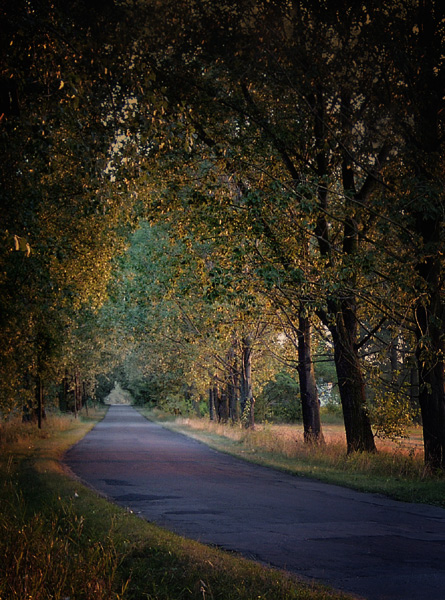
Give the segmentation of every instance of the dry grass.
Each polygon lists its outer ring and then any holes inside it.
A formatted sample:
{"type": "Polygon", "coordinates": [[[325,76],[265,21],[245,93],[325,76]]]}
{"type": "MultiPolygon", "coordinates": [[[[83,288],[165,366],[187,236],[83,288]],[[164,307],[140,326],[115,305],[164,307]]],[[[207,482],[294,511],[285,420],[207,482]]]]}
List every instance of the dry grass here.
{"type": "MultiPolygon", "coordinates": [[[[67,432],[76,428],[77,420],[74,415],[50,413],[43,421],[42,429],[38,429],[36,423],[30,422],[22,422],[21,417],[15,416],[3,421],[0,418],[0,450],[6,448],[19,450],[21,445],[29,448],[30,444],[37,443],[38,440],[47,439],[56,432],[67,432]]],[[[105,414],[104,410],[100,408],[89,408],[89,416],[83,416],[83,421],[95,422],[105,414]]]]}
{"type": "MultiPolygon", "coordinates": [[[[245,428],[238,424],[233,425],[220,423],[196,418],[177,418],[175,422],[179,426],[183,426],[195,431],[204,431],[225,437],[233,441],[245,444],[253,448],[257,447],[273,453],[278,453],[290,458],[309,453],[313,455],[317,448],[309,446],[304,443],[303,429],[300,424],[262,424],[256,425],[253,431],[245,428]]],[[[398,454],[422,459],[423,442],[421,429],[413,427],[410,432],[410,437],[396,441],[375,438],[378,453],[398,454]]],[[[344,426],[330,424],[323,426],[323,433],[326,445],[321,448],[323,454],[328,454],[334,457],[345,455],[346,447],[346,440],[344,426]]]]}
{"type": "Polygon", "coordinates": [[[222,451],[239,456],[251,461],[281,469],[295,474],[370,492],[380,493],[405,501],[430,503],[445,506],[445,478],[442,472],[432,472],[425,467],[423,456],[423,443],[420,428],[413,428],[408,439],[395,442],[376,438],[377,453],[357,453],[347,454],[343,425],[326,424],[323,429],[326,443],[319,446],[304,444],[302,425],[292,425],[258,424],[254,431],[235,425],[212,422],[206,419],[190,418],[165,419],[159,414],[147,413],[148,417],[162,421],[168,427],[196,438],[222,451]]]}

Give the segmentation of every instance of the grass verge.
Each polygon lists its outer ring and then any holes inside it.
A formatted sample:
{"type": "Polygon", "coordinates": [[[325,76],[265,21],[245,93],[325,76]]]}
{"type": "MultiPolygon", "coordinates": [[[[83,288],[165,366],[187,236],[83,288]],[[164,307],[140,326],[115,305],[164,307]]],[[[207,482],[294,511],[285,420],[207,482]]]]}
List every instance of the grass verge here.
{"type": "Polygon", "coordinates": [[[329,426],[325,428],[326,445],[320,446],[309,446],[303,442],[302,427],[297,425],[260,425],[253,431],[234,425],[211,422],[207,419],[171,417],[160,412],[140,409],[146,417],[158,421],[170,429],[190,436],[216,449],[256,463],[280,469],[293,474],[372,493],[379,493],[398,500],[409,502],[425,503],[445,507],[445,477],[442,472],[432,473],[425,468],[421,450],[412,445],[403,446],[380,442],[377,454],[361,453],[347,454],[341,426],[329,426]]]}
{"type": "Polygon", "coordinates": [[[290,575],[178,536],[151,524],[107,501],[69,476],[61,467],[60,460],[64,452],[87,432],[102,415],[98,413],[87,419],[49,419],[44,431],[18,425],[7,430],[3,427],[0,449],[0,552],[0,600],[180,600],[184,599],[215,600],[251,600],[256,599],[291,600],[338,600],[350,597],[321,586],[305,583],[290,575]]]}

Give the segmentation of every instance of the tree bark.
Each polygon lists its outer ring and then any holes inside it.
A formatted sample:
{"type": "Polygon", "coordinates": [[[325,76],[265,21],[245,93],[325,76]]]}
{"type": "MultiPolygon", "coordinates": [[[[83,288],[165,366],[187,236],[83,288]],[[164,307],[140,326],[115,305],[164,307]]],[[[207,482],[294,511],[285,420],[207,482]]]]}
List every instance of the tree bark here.
{"type": "MultiPolygon", "coordinates": [[[[417,271],[427,286],[427,297],[420,298],[415,309],[416,335],[417,341],[416,355],[419,378],[419,400],[421,411],[423,427],[425,462],[431,469],[445,469],[445,366],[444,362],[445,350],[445,306],[441,296],[440,253],[427,258],[418,266],[417,271]]],[[[434,229],[438,229],[437,223],[434,229]]]]}
{"type": "Polygon", "coordinates": [[[213,421],[215,417],[215,406],[214,402],[213,389],[212,385],[210,385],[208,391],[208,398],[209,414],[209,418],[212,422],[213,421]]]}
{"type": "Polygon", "coordinates": [[[311,343],[311,324],[309,319],[300,313],[299,318],[298,341],[298,369],[303,420],[304,434],[304,442],[312,444],[320,444],[324,443],[320,417],[320,406],[316,384],[314,368],[312,360],[311,343]]]}
{"type": "Polygon", "coordinates": [[[251,336],[247,335],[242,338],[242,361],[241,384],[241,412],[242,416],[245,420],[246,427],[254,428],[254,402],[252,382],[252,369],[251,365],[252,361],[252,341],[251,336]]]}
{"type": "Polygon", "coordinates": [[[78,416],[79,404],[79,377],[77,369],[75,370],[74,379],[74,390],[73,394],[74,398],[74,413],[76,420],[78,416]]]}
{"type": "MultiPolygon", "coordinates": [[[[343,413],[348,453],[359,451],[375,452],[376,448],[366,407],[365,385],[358,353],[357,338],[357,318],[356,297],[354,292],[348,292],[338,289],[332,297],[330,290],[327,294],[328,315],[320,316],[331,333],[334,345],[334,357],[343,413]]],[[[344,147],[342,151],[341,180],[346,202],[348,198],[354,198],[360,204],[365,203],[373,185],[377,185],[375,178],[369,175],[362,184],[361,190],[357,192],[355,178],[355,166],[352,160],[352,154],[344,147]]],[[[315,231],[321,256],[325,258],[331,266],[342,269],[335,256],[325,211],[328,206],[328,191],[326,186],[320,186],[318,192],[319,205],[321,209],[318,217],[315,231]]],[[[322,91],[318,91],[313,100],[313,106],[319,118],[314,124],[314,132],[320,152],[317,156],[317,170],[320,178],[329,174],[327,153],[323,148],[325,144],[325,101],[322,91]]],[[[359,215],[351,202],[343,220],[342,249],[341,256],[347,259],[357,253],[359,245],[358,226],[359,215]]],[[[351,123],[349,119],[351,104],[350,91],[341,90],[342,124],[345,133],[351,134],[351,123]]],[[[347,284],[349,290],[353,289],[357,278],[353,273],[347,284]]],[[[340,269],[338,277],[343,277],[340,269]]]]}
{"type": "Polygon", "coordinates": [[[235,344],[232,345],[226,357],[228,366],[227,383],[227,393],[229,408],[229,418],[233,424],[239,420],[239,401],[238,403],[239,375],[237,365],[237,360],[236,355],[235,344]]]}
{"type": "Polygon", "coordinates": [[[85,408],[86,412],[87,417],[88,415],[88,397],[86,389],[86,383],[84,380],[82,383],[82,403],[85,408]]]}
{"type": "Polygon", "coordinates": [[[228,418],[228,402],[227,395],[224,389],[221,389],[215,380],[212,393],[216,416],[219,423],[223,423],[227,422],[228,418]]]}
{"type": "Polygon", "coordinates": [[[335,325],[331,324],[330,329],[333,338],[334,348],[334,357],[344,420],[348,454],[357,451],[376,452],[374,439],[368,415],[366,411],[366,400],[364,380],[356,343],[356,328],[355,307],[352,301],[344,301],[341,308],[336,315],[335,325]]]}
{"type": "Polygon", "coordinates": [[[229,419],[229,400],[228,395],[226,389],[222,389],[220,393],[219,400],[220,398],[219,407],[219,421],[223,423],[227,423],[229,419]]]}
{"type": "Polygon", "coordinates": [[[59,402],[59,407],[62,412],[68,412],[69,408],[69,400],[68,402],[69,394],[69,377],[68,370],[65,370],[64,376],[62,382],[60,397],[59,402]]]}
{"type": "Polygon", "coordinates": [[[413,126],[408,141],[406,164],[410,163],[415,177],[411,202],[409,208],[414,221],[414,231],[423,245],[416,268],[418,276],[416,283],[417,300],[414,310],[417,343],[416,354],[419,377],[419,399],[423,425],[425,462],[431,469],[445,469],[445,301],[443,295],[443,237],[444,225],[443,158],[443,76],[441,64],[443,57],[442,37],[443,13],[434,9],[434,3],[428,0],[420,4],[417,16],[419,29],[418,46],[415,50],[421,58],[421,63],[417,62],[411,66],[409,93],[417,101],[408,117],[413,126]]]}
{"type": "Polygon", "coordinates": [[[229,417],[232,423],[238,422],[239,418],[238,403],[238,399],[236,391],[237,389],[236,384],[232,377],[227,386],[227,391],[229,406],[229,417]]]}

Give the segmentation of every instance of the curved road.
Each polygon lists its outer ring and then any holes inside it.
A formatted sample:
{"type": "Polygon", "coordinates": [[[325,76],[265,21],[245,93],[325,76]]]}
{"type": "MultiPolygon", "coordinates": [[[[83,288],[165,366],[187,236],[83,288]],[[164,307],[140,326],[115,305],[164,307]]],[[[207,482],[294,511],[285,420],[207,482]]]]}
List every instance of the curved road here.
{"type": "Polygon", "coordinates": [[[445,596],[445,510],[430,506],[402,503],[376,495],[366,494],[290,475],[248,463],[210,449],[205,445],[148,421],[130,406],[111,406],[104,420],[66,454],[65,462],[78,477],[119,504],[130,508],[145,518],[184,536],[239,552],[248,557],[320,581],[370,600],[443,600],[445,596]]]}

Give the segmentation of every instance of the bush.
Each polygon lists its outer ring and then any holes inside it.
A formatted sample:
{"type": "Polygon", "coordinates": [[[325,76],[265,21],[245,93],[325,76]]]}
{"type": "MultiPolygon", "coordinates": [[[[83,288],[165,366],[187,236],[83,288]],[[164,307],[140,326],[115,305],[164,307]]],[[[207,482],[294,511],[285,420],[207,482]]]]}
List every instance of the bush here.
{"type": "Polygon", "coordinates": [[[322,417],[323,422],[328,423],[343,423],[343,413],[342,406],[340,401],[337,397],[333,396],[331,400],[325,403],[321,406],[320,413],[322,417]]]}
{"type": "Polygon", "coordinates": [[[300,420],[302,416],[301,402],[299,392],[299,384],[289,373],[282,371],[276,375],[274,379],[268,382],[257,399],[255,405],[256,416],[258,420],[267,420],[281,422],[294,422],[300,420]]]}
{"type": "Polygon", "coordinates": [[[179,394],[168,394],[164,399],[159,399],[156,404],[157,408],[158,408],[167,413],[178,416],[187,416],[196,415],[196,412],[193,403],[190,399],[185,399],[182,395],[178,393],[179,394]]]}
{"type": "Polygon", "coordinates": [[[374,397],[372,405],[369,410],[371,421],[377,437],[390,439],[394,441],[400,438],[408,437],[407,430],[415,422],[418,417],[419,410],[413,407],[408,396],[404,396],[395,392],[389,392],[385,394],[378,394],[374,397]]]}

